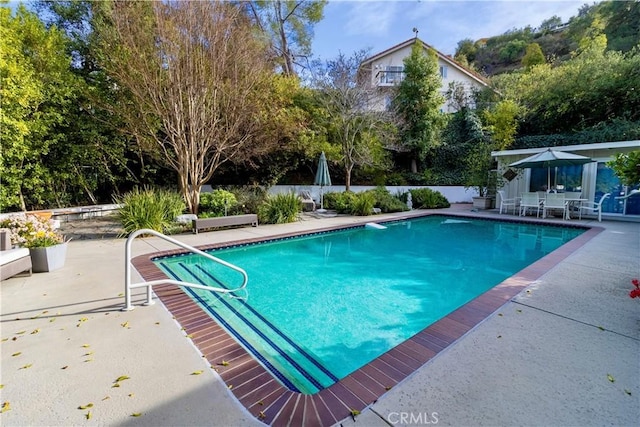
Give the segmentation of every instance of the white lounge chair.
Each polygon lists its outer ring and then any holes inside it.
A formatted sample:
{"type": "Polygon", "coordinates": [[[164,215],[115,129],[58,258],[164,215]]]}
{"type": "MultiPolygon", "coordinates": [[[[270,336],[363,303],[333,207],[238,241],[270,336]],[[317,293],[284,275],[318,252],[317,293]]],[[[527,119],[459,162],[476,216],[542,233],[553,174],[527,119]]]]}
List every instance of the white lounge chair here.
{"type": "Polygon", "coordinates": [[[579,219],[581,219],[582,211],[583,210],[591,211],[592,214],[597,212],[598,218],[598,222],[601,222],[602,214],[602,205],[605,199],[610,196],[610,193],[605,193],[600,199],[597,203],[584,203],[581,207],[580,205],[580,210],[579,219]]]}
{"type": "Polygon", "coordinates": [[[507,214],[510,206],[511,207],[512,207],[514,214],[517,206],[518,206],[518,202],[517,198],[510,198],[508,199],[506,198],[503,190],[498,190],[497,192],[500,197],[500,201],[499,212],[501,215],[503,211],[503,208],[507,214]]]}
{"type": "Polygon", "coordinates": [[[28,275],[31,275],[32,269],[32,261],[30,255],[29,249],[25,248],[11,248],[10,233],[9,229],[0,229],[0,280],[5,280],[18,274],[24,272],[28,275]]]}
{"type": "Polygon", "coordinates": [[[309,190],[302,190],[299,192],[299,196],[303,204],[303,210],[306,211],[315,211],[316,207],[315,201],[313,199],[309,190]]]}

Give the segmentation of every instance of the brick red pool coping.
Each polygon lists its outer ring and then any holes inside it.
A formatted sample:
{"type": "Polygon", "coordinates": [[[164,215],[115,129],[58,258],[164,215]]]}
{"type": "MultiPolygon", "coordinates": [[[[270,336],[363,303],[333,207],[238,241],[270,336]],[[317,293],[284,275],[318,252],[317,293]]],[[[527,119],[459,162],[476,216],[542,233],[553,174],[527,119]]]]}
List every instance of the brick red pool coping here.
{"type": "MultiPolygon", "coordinates": [[[[218,373],[235,396],[258,420],[273,426],[328,426],[350,417],[354,411],[361,411],[492,314],[504,304],[602,231],[601,227],[591,227],[580,235],[451,313],[331,386],[311,395],[291,391],[281,384],[251,355],[208,314],[182,290],[172,285],[155,285],[154,292],[218,373]]],[[[184,249],[141,255],[131,261],[145,281],[165,279],[166,275],[152,262],[152,258],[183,253],[184,249]]],[[[211,245],[197,246],[202,250],[273,240],[302,235],[351,228],[365,223],[313,230],[211,245]]],[[[447,213],[446,216],[459,216],[487,220],[499,220],[511,222],[523,222],[549,225],[549,222],[480,217],[465,214],[447,213]]],[[[395,218],[388,221],[420,218],[414,216],[405,218],[395,218]]],[[[552,224],[565,226],[570,224],[552,224]]]]}

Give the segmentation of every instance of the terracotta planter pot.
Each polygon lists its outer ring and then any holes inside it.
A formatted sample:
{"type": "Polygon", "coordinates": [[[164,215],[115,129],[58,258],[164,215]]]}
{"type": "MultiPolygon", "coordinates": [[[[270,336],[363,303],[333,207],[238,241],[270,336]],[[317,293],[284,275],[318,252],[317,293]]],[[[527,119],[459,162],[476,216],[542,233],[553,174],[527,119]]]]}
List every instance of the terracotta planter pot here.
{"type": "Polygon", "coordinates": [[[32,262],[32,272],[49,272],[63,267],[66,259],[67,243],[63,243],[58,245],[48,247],[32,248],[29,249],[32,262]]]}

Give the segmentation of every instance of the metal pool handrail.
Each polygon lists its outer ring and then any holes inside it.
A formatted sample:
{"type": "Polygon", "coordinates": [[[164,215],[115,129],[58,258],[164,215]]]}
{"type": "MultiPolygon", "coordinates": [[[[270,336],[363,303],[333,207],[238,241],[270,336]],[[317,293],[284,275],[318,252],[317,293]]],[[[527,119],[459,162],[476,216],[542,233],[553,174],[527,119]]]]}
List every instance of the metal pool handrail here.
{"type": "Polygon", "coordinates": [[[129,311],[134,308],[131,303],[131,289],[141,287],[147,287],[147,300],[143,305],[153,305],[152,294],[152,289],[153,285],[162,284],[169,284],[194,288],[201,289],[213,292],[226,293],[230,294],[245,289],[248,281],[247,273],[241,268],[211,255],[151,229],[141,229],[130,234],[127,240],[125,250],[125,307],[121,310],[129,311]],[[143,234],[149,234],[160,238],[166,241],[174,244],[193,253],[203,256],[210,260],[239,272],[243,277],[243,282],[238,288],[230,289],[208,286],[182,281],[169,279],[169,278],[145,282],[131,283],[131,246],[134,239],[143,234]]]}

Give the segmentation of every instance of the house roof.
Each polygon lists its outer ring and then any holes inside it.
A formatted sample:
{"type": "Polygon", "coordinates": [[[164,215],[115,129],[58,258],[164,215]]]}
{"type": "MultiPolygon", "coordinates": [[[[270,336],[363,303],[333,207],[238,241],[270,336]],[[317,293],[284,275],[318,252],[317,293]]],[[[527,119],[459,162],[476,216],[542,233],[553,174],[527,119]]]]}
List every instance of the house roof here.
{"type": "Polygon", "coordinates": [[[476,80],[480,85],[489,86],[488,81],[482,76],[459,63],[449,56],[444,54],[425,42],[418,38],[414,37],[367,58],[360,64],[362,66],[384,57],[394,52],[411,45],[416,42],[422,43],[424,48],[433,50],[437,54],[437,58],[455,68],[472,79],[476,80]]]}

